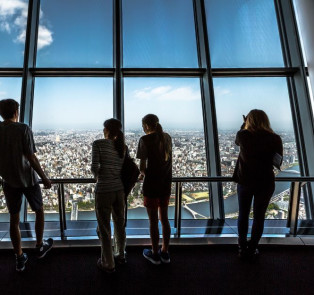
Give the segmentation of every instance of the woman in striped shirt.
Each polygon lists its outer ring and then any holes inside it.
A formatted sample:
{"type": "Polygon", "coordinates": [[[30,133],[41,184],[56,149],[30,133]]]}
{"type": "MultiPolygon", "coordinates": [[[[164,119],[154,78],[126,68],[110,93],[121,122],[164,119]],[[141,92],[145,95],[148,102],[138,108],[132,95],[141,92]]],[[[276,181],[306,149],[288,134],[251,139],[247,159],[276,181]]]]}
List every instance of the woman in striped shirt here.
{"type": "Polygon", "coordinates": [[[126,149],[124,135],[121,130],[122,126],[120,121],[112,118],[104,122],[104,139],[94,141],[92,147],[92,163],[91,170],[97,182],[95,192],[95,209],[98,223],[97,232],[101,242],[101,257],[98,261],[97,264],[100,269],[110,273],[115,272],[115,263],[122,264],[126,263],[125,254],[126,235],[124,226],[125,222],[125,210],[124,191],[123,184],[121,180],[121,171],[126,149]],[[114,228],[114,253],[112,252],[111,231],[110,223],[111,213],[113,218],[114,228]]]}

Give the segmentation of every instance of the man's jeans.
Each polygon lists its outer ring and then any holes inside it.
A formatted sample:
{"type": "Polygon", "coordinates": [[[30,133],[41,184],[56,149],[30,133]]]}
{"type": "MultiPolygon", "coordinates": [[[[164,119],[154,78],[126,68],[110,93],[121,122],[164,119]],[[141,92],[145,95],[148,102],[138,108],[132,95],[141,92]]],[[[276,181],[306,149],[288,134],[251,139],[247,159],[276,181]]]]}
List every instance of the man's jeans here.
{"type": "Polygon", "coordinates": [[[103,267],[110,269],[115,268],[114,255],[124,259],[125,253],[126,240],[125,225],[125,209],[124,190],[119,191],[102,193],[96,193],[95,202],[95,206],[97,219],[98,223],[97,232],[99,236],[101,243],[101,258],[103,267]],[[111,233],[110,219],[112,213],[112,217],[114,226],[114,254],[112,250],[111,233]]]}
{"type": "Polygon", "coordinates": [[[264,227],[264,220],[266,211],[270,200],[273,194],[275,188],[274,183],[269,184],[271,185],[261,188],[253,188],[239,184],[237,185],[237,189],[239,206],[238,229],[239,241],[239,245],[244,248],[246,247],[249,221],[249,216],[253,197],[254,195],[253,212],[253,221],[251,235],[251,239],[249,247],[255,249],[257,246],[262,235],[264,227]]]}

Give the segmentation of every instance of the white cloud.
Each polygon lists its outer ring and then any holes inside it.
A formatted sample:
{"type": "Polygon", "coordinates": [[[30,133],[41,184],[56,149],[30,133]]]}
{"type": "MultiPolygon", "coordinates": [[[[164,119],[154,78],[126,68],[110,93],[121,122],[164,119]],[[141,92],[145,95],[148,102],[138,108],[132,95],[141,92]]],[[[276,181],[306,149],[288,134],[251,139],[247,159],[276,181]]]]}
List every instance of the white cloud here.
{"type": "Polygon", "coordinates": [[[37,46],[38,50],[42,49],[43,47],[48,46],[53,42],[52,33],[49,29],[44,26],[40,25],[39,27],[38,34],[38,41],[37,46]]]}
{"type": "Polygon", "coordinates": [[[159,86],[161,87],[152,88],[150,87],[139,90],[134,91],[134,97],[139,99],[148,100],[154,100],[181,101],[179,100],[184,101],[199,100],[200,98],[200,94],[197,90],[196,92],[192,87],[181,87],[175,88],[171,86],[159,86]]]}
{"type": "Polygon", "coordinates": [[[16,13],[20,10],[26,10],[27,12],[27,6],[28,6],[26,2],[19,0],[0,0],[0,16],[3,16],[12,15],[16,13]]]}
{"type": "Polygon", "coordinates": [[[11,29],[9,23],[5,21],[1,21],[3,22],[0,22],[0,30],[8,33],[9,34],[11,33],[11,29]]]}
{"type": "MultiPolygon", "coordinates": [[[[25,42],[26,32],[27,17],[28,11],[28,6],[26,2],[22,0],[0,0],[0,30],[12,34],[13,28],[17,35],[14,40],[16,42],[23,43],[25,42]]],[[[40,25],[38,33],[38,50],[50,45],[53,42],[52,33],[47,27],[40,25]]],[[[44,14],[40,10],[40,18],[42,18],[44,14]]]]}

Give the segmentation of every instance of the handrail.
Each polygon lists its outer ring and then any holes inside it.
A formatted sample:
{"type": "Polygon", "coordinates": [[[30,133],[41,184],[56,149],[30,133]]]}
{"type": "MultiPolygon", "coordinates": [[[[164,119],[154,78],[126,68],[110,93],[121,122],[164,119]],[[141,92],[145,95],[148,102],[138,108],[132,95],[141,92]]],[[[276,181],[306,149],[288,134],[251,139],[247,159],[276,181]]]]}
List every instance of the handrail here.
{"type": "MultiPolygon", "coordinates": [[[[290,234],[297,235],[298,219],[299,207],[301,191],[301,187],[307,182],[314,182],[314,177],[310,176],[302,176],[298,177],[275,177],[275,182],[291,182],[290,193],[289,210],[287,221],[287,225],[290,229],[290,234]]],[[[180,237],[181,231],[181,214],[182,192],[182,184],[188,182],[233,182],[233,177],[216,176],[218,177],[176,177],[172,178],[172,182],[176,184],[175,195],[175,227],[177,230],[177,236],[180,237]]],[[[81,184],[85,183],[88,184],[97,182],[94,178],[71,178],[61,179],[57,178],[55,179],[50,179],[52,183],[58,185],[58,199],[59,207],[61,239],[65,239],[65,231],[67,228],[65,213],[64,184],[81,184]]]]}
{"type": "MultiPolygon", "coordinates": [[[[232,182],[234,178],[230,177],[216,176],[218,177],[176,177],[172,178],[172,182],[232,182]]],[[[96,180],[93,178],[66,178],[62,179],[56,178],[58,179],[49,179],[54,183],[96,183],[96,180]]],[[[310,176],[301,176],[299,177],[276,177],[275,180],[277,182],[314,182],[314,177],[310,176]]]]}

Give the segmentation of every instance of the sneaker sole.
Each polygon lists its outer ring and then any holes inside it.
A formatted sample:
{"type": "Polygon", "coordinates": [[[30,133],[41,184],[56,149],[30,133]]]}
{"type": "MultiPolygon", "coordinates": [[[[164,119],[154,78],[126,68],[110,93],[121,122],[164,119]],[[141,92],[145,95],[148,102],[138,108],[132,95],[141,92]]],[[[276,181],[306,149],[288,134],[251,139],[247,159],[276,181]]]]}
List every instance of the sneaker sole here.
{"type": "Polygon", "coordinates": [[[48,250],[44,252],[41,256],[37,256],[38,259],[40,259],[44,258],[47,253],[52,249],[52,244],[51,247],[47,249],[48,250]]]}
{"type": "Polygon", "coordinates": [[[151,258],[147,256],[143,253],[143,256],[152,263],[156,265],[160,265],[161,263],[161,261],[156,261],[151,258]]]}
{"type": "Polygon", "coordinates": [[[25,265],[28,260],[28,257],[27,257],[24,263],[24,267],[20,269],[16,268],[16,271],[19,272],[23,272],[25,269],[25,265]]]}

